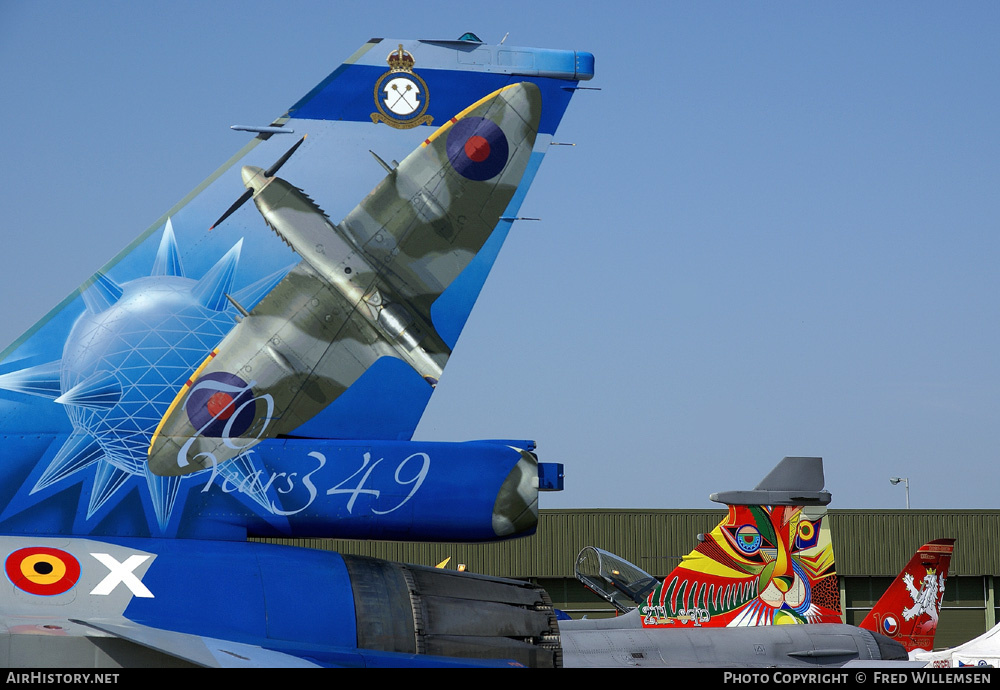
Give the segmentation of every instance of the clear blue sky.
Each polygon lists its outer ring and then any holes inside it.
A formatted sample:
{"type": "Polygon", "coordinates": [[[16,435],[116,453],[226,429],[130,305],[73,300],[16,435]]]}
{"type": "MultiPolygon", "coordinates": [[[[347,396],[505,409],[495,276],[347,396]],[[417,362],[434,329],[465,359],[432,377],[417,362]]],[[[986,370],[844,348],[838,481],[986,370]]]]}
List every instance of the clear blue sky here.
{"type": "Polygon", "coordinates": [[[228,125],[266,122],[281,113],[372,35],[454,39],[469,30],[492,42],[583,50],[596,54],[596,91],[577,94],[557,138],[578,145],[551,149],[522,211],[543,221],[516,225],[417,433],[422,439],[534,438],[542,459],[566,464],[566,492],[544,496],[543,507],[708,507],[711,491],[751,488],[783,455],[823,455],[834,508],[903,508],[903,488],[889,486],[890,475],[909,476],[914,508],[1000,508],[1000,4],[990,2],[700,3],[535,3],[19,2],[0,0],[0,205],[3,209],[0,340],[8,344],[230,156],[246,140],[228,125]]]}

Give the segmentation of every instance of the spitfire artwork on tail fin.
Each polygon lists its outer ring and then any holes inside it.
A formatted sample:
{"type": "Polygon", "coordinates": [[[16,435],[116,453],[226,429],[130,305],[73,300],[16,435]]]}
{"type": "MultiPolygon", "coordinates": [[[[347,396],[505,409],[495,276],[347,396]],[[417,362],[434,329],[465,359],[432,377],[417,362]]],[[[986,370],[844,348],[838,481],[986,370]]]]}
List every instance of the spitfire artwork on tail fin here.
{"type": "Polygon", "coordinates": [[[292,433],[336,400],[382,357],[396,357],[432,387],[439,380],[451,350],[434,326],[431,308],[486,242],[510,202],[529,163],[541,115],[541,93],[535,84],[518,83],[500,89],[449,120],[400,163],[339,225],[332,223],[309,195],[274,174],[304,140],[298,142],[267,171],[249,165],[242,168],[243,181],[266,225],[303,259],[250,311],[241,308],[242,318],[200,366],[171,403],[150,444],[149,467],[158,476],[181,475],[212,468],[248,451],[263,439],[292,433]]]}
{"type": "Polygon", "coordinates": [[[582,52],[489,46],[468,34],[458,41],[372,39],[283,115],[270,122],[235,127],[255,136],[241,151],[0,355],[0,427],[5,459],[0,472],[0,552],[10,586],[0,594],[0,666],[175,663],[202,665],[359,665],[495,663],[558,665],[558,637],[545,591],[523,583],[247,542],[248,535],[482,541],[533,533],[537,524],[538,491],[562,489],[562,465],[538,462],[530,440],[427,443],[410,440],[579,81],[593,76],[593,56],[582,52]]]}
{"type": "Polygon", "coordinates": [[[862,622],[861,627],[888,636],[901,642],[911,654],[917,651],[931,651],[933,646],[955,539],[937,539],[921,546],[862,622]]]}

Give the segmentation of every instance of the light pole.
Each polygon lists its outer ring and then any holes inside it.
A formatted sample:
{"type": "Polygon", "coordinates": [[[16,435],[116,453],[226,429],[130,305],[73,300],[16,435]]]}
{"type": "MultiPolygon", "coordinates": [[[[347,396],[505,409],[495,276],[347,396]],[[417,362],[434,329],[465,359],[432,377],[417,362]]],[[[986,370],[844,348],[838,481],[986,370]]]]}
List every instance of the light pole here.
{"type": "Polygon", "coordinates": [[[906,494],[906,508],[910,510],[909,489],[909,479],[901,477],[890,477],[889,481],[893,485],[897,485],[901,482],[903,482],[905,486],[906,494]]]}

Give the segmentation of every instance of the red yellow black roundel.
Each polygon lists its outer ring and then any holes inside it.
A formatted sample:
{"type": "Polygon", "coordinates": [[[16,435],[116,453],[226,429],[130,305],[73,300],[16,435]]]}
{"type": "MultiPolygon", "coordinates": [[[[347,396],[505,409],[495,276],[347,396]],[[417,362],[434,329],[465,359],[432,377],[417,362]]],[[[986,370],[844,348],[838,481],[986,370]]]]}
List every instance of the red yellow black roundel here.
{"type": "Polygon", "coordinates": [[[75,585],[80,576],[80,565],[76,558],[68,553],[57,549],[42,547],[30,547],[16,550],[8,556],[5,563],[5,570],[8,577],[15,586],[24,591],[38,595],[56,595],[67,591],[75,585]]]}

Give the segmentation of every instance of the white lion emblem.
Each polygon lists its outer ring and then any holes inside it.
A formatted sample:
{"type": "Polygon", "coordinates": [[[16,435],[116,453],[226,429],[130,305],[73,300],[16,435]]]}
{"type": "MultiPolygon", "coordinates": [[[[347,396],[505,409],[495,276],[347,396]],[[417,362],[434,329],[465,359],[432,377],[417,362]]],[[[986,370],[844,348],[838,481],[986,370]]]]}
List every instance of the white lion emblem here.
{"type": "Polygon", "coordinates": [[[908,592],[913,600],[914,606],[903,609],[903,618],[908,621],[926,613],[935,623],[938,618],[940,603],[940,597],[943,592],[945,584],[945,579],[943,575],[938,575],[934,569],[928,569],[920,584],[921,586],[919,590],[914,585],[914,578],[909,572],[904,575],[903,580],[908,592]]]}

